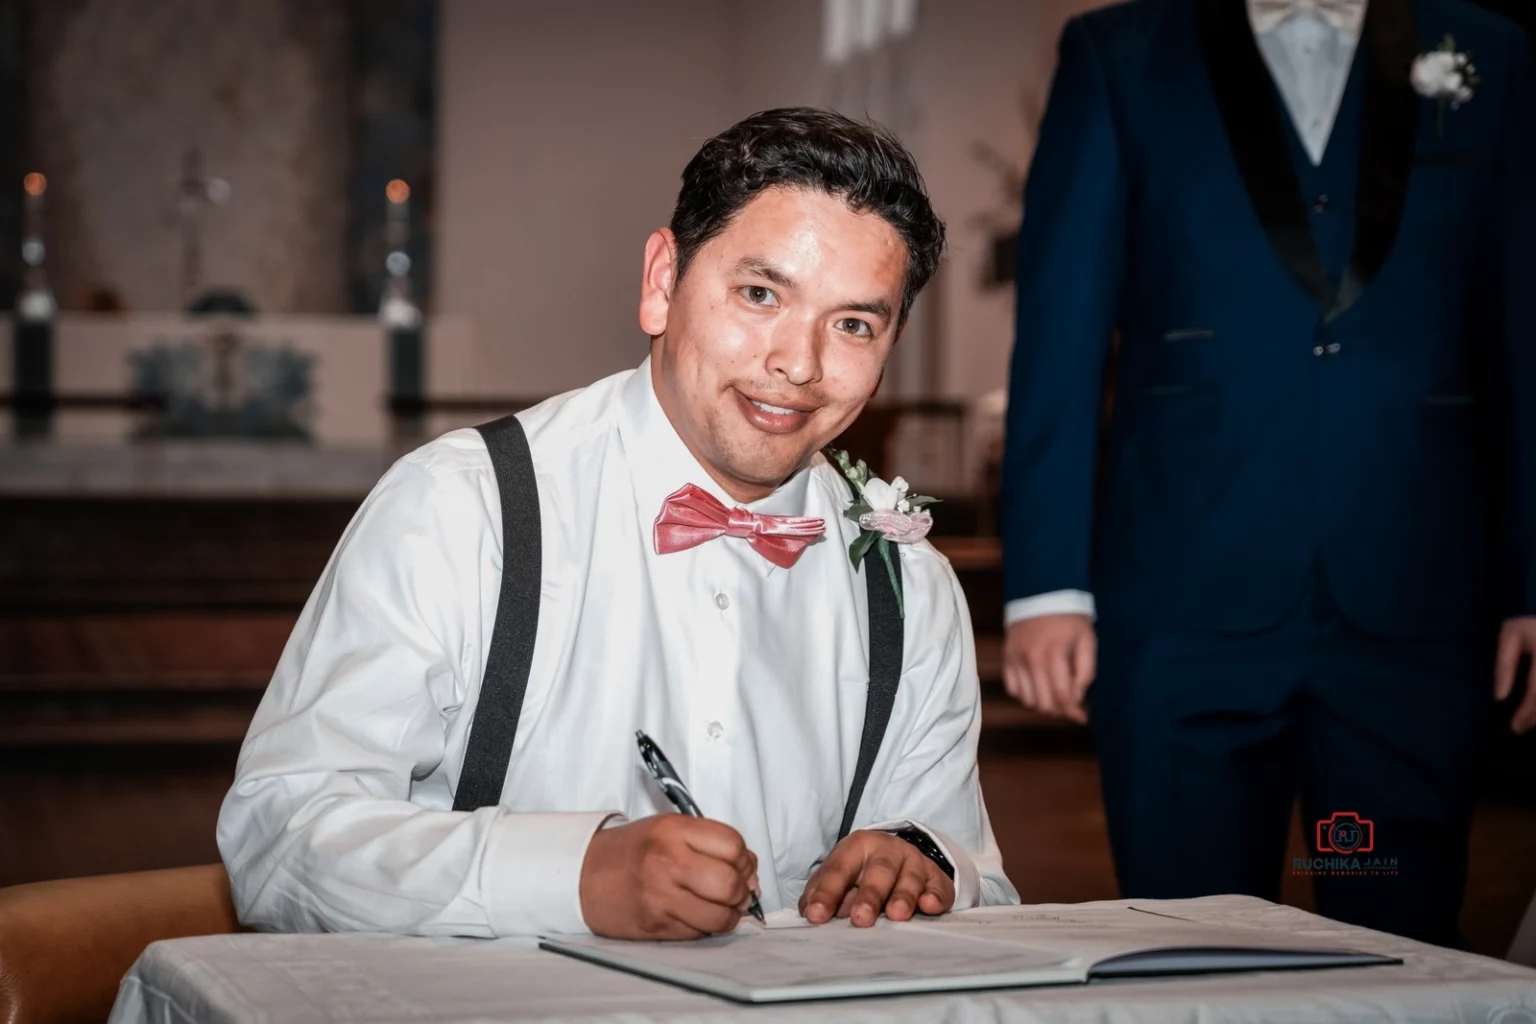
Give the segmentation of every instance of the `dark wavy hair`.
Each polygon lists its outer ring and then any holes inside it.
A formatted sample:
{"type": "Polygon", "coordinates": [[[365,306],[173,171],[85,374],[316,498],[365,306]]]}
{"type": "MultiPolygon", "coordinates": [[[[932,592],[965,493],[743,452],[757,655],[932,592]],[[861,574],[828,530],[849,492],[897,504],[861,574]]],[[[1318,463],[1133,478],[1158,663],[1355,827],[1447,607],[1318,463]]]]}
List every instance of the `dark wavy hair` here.
{"type": "Polygon", "coordinates": [[[843,200],[854,211],[878,214],[902,237],[907,249],[907,272],[899,322],[905,321],[916,296],[936,271],[945,246],[945,227],[933,211],[912,154],[886,129],[871,123],[860,123],[835,112],[804,107],[775,109],[755,114],[707,141],[683,170],[682,183],[670,225],[677,242],[679,278],[701,247],[727,227],[736,214],[761,191],[775,187],[818,189],[843,200]]]}

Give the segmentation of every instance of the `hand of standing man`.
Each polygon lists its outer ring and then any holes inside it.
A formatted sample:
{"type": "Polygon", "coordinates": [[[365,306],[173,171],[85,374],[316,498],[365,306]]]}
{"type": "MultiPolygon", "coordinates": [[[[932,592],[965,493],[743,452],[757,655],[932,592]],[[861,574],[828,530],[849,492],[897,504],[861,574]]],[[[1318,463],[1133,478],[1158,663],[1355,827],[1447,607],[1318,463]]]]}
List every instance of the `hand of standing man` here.
{"type": "Polygon", "coordinates": [[[1096,673],[1097,641],[1092,621],[1088,616],[1075,614],[1052,614],[1021,620],[1011,625],[1006,633],[1004,678],[1008,693],[1025,706],[1049,715],[1064,717],[1081,724],[1088,722],[1083,698],[1096,673]]]}
{"type": "Polygon", "coordinates": [[[1536,616],[1509,618],[1502,626],[1497,652],[1495,697],[1499,702],[1508,699],[1514,691],[1517,681],[1517,671],[1523,658],[1529,659],[1526,675],[1526,689],[1523,699],[1514,712],[1510,728],[1517,734],[1522,734],[1536,726],[1536,685],[1531,666],[1536,664],[1536,616]]]}

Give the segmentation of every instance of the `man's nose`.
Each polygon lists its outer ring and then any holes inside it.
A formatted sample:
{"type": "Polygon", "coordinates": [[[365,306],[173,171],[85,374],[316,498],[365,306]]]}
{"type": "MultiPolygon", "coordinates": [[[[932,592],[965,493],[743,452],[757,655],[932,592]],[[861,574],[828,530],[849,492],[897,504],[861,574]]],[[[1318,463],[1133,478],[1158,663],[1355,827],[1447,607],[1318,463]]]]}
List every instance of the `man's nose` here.
{"type": "Polygon", "coordinates": [[[766,365],[769,371],[784,378],[787,382],[796,386],[804,386],[818,382],[822,377],[821,354],[822,337],[814,325],[786,325],[785,329],[776,332],[773,346],[766,365]]]}

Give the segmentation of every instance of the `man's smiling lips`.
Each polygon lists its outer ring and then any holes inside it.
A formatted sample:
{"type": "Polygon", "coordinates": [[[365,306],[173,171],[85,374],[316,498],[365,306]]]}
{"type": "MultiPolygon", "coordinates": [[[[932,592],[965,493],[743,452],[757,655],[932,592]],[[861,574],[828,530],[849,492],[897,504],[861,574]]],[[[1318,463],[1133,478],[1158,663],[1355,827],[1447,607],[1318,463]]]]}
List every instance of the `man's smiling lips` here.
{"type": "Polygon", "coordinates": [[[793,402],[782,399],[773,402],[763,399],[755,399],[733,389],[739,406],[748,422],[758,429],[771,434],[790,434],[804,427],[818,407],[800,402],[793,402]]]}

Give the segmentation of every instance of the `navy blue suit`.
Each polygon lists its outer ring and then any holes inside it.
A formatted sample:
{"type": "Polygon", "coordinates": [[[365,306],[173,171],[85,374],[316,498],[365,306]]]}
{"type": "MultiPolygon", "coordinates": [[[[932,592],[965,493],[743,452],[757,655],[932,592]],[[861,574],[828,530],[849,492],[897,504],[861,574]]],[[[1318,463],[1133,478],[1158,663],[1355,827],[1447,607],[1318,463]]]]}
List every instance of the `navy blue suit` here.
{"type": "Polygon", "coordinates": [[[1377,879],[1318,878],[1319,903],[1326,914],[1448,942],[1460,900],[1473,754],[1491,699],[1492,631],[1502,617],[1536,613],[1536,115],[1529,44],[1516,26],[1460,0],[1372,0],[1347,91],[1321,167],[1308,161],[1256,47],[1242,0],[1137,0],[1073,19],[1061,39],[1061,60],[1026,190],[1003,489],[1007,598],[1071,589],[1093,592],[1099,609],[1100,674],[1089,693],[1121,886],[1130,897],[1240,891],[1276,895],[1292,795],[1299,790],[1308,819],[1343,809],[1373,818],[1375,851],[1396,850],[1398,873],[1377,879]],[[1447,34],[1474,56],[1481,81],[1471,102],[1444,112],[1410,88],[1409,66],[1447,34]],[[1107,424],[1098,413],[1109,366],[1115,391],[1107,424]]]}

